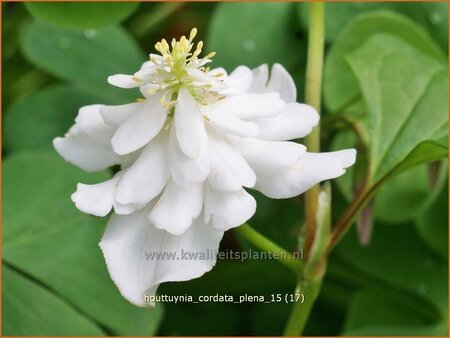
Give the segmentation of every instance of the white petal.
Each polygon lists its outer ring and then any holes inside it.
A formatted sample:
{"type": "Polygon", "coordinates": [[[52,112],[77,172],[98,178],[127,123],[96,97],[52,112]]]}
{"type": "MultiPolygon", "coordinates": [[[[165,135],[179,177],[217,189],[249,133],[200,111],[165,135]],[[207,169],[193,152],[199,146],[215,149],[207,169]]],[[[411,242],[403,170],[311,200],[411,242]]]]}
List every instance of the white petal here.
{"type": "Polygon", "coordinates": [[[243,138],[230,136],[229,138],[251,167],[255,170],[276,170],[283,169],[298,162],[299,160],[306,151],[306,146],[292,142],[276,142],[260,140],[255,138],[243,138]]]}
{"type": "Polygon", "coordinates": [[[225,134],[229,134],[241,136],[254,136],[258,135],[258,125],[254,122],[245,121],[231,115],[218,111],[210,107],[203,110],[205,115],[209,120],[210,125],[218,129],[225,134]]]}
{"type": "Polygon", "coordinates": [[[159,135],[150,143],[146,146],[139,157],[132,166],[130,166],[119,181],[116,193],[115,198],[119,203],[124,204],[134,203],[138,204],[148,202],[158,195],[167,183],[169,176],[169,172],[167,152],[167,137],[165,131],[159,135]]]}
{"type": "Polygon", "coordinates": [[[281,99],[279,93],[256,94],[250,93],[248,94],[243,94],[227,96],[226,98],[215,103],[213,107],[225,114],[230,114],[238,118],[247,119],[266,116],[272,116],[281,112],[285,107],[285,102],[281,99]]]}
{"type": "Polygon", "coordinates": [[[191,68],[188,71],[189,76],[195,80],[195,82],[202,83],[208,83],[211,79],[206,73],[200,70],[195,67],[191,68]]]}
{"type": "Polygon", "coordinates": [[[188,156],[192,158],[197,158],[201,153],[203,149],[207,146],[208,138],[205,128],[204,120],[197,103],[187,89],[183,88],[179,91],[174,120],[176,134],[181,150],[188,156]]]}
{"type": "Polygon", "coordinates": [[[174,235],[180,235],[186,231],[192,224],[194,219],[198,217],[202,209],[203,203],[203,184],[199,183],[194,183],[189,186],[184,188],[176,184],[173,180],[169,180],[169,181],[156,205],[151,212],[149,218],[156,228],[165,230],[174,235]]]}
{"type": "Polygon", "coordinates": [[[303,155],[298,163],[283,170],[257,172],[257,180],[255,188],[267,196],[273,198],[287,198],[299,195],[309,189],[314,185],[322,181],[338,177],[344,174],[347,168],[354,164],[357,152],[353,149],[348,149],[334,152],[320,153],[309,153],[307,152],[303,155]]]}
{"type": "Polygon", "coordinates": [[[281,97],[284,101],[288,103],[295,102],[297,96],[296,87],[294,82],[291,76],[282,65],[276,63],[273,65],[270,79],[267,85],[267,92],[276,92],[280,93],[281,97]]]}
{"type": "Polygon", "coordinates": [[[175,236],[163,230],[156,229],[148,220],[149,207],[128,216],[113,215],[108,223],[105,233],[99,245],[103,252],[110,275],[124,297],[137,306],[154,306],[154,304],[146,302],[145,295],[153,296],[160,283],[170,281],[184,281],[199,277],[213,268],[216,261],[215,252],[218,248],[223,232],[214,230],[209,226],[197,220],[183,235],[175,236]],[[180,259],[170,258],[170,254],[174,255],[180,259]]]}
{"type": "Polygon", "coordinates": [[[169,143],[169,158],[172,178],[180,185],[185,187],[193,183],[204,182],[210,171],[210,158],[209,147],[207,144],[196,159],[186,156],[181,150],[176,135],[175,129],[171,127],[169,143]]]}
{"type": "Polygon", "coordinates": [[[124,123],[137,111],[143,106],[143,102],[134,102],[129,104],[110,106],[104,106],[100,108],[100,114],[104,122],[109,125],[117,127],[124,123]]]}
{"type": "Polygon", "coordinates": [[[253,81],[252,85],[249,89],[250,94],[251,93],[262,93],[266,92],[266,87],[268,82],[269,76],[269,71],[268,66],[267,64],[263,64],[258,67],[252,70],[253,76],[253,81]]]}
{"type": "Polygon", "coordinates": [[[267,117],[259,118],[252,120],[258,125],[259,129],[258,138],[274,141],[281,141],[295,139],[304,137],[309,134],[319,121],[319,115],[313,107],[305,104],[295,103],[291,103],[286,106],[284,111],[279,114],[272,117],[267,117]]]}
{"type": "Polygon", "coordinates": [[[242,186],[249,187],[253,187],[256,180],[255,174],[242,156],[231,143],[216,137],[210,137],[211,155],[211,171],[208,180],[212,186],[219,190],[230,191],[240,190],[242,186]]]}
{"type": "Polygon", "coordinates": [[[113,205],[114,211],[116,214],[123,215],[128,215],[137,211],[141,209],[147,205],[147,203],[140,204],[132,203],[126,204],[122,204],[114,200],[113,205]]]}
{"type": "Polygon", "coordinates": [[[216,67],[218,68],[211,69],[208,73],[209,76],[214,76],[220,74],[222,74],[222,76],[227,77],[227,72],[224,68],[220,67],[216,67]]]}
{"type": "Polygon", "coordinates": [[[239,66],[227,77],[224,79],[224,83],[227,85],[227,89],[224,90],[220,93],[225,94],[241,94],[247,92],[252,84],[253,76],[252,71],[248,67],[244,66],[239,66]]]}
{"type": "Polygon", "coordinates": [[[158,96],[155,96],[143,103],[141,107],[124,123],[120,126],[112,139],[112,145],[115,152],[121,155],[124,155],[132,152],[142,147],[151,141],[159,132],[165,123],[167,116],[167,109],[160,104],[158,96]]]}
{"type": "Polygon", "coordinates": [[[90,138],[94,139],[100,143],[107,145],[109,145],[114,134],[115,130],[114,128],[105,124],[100,114],[100,109],[105,106],[96,104],[85,106],[80,108],[77,116],[75,119],[76,125],[83,133],[87,134],[90,138]]]}
{"type": "Polygon", "coordinates": [[[117,174],[114,178],[104,182],[92,185],[87,185],[79,183],[77,186],[77,191],[70,197],[78,209],[86,213],[98,216],[106,216],[111,210],[114,198],[114,194],[119,177],[117,174]]]}
{"type": "Polygon", "coordinates": [[[252,217],[256,210],[256,202],[254,198],[243,189],[235,191],[227,192],[219,191],[207,185],[205,189],[204,216],[205,222],[210,222],[215,229],[225,231],[231,228],[236,227],[244,223],[252,217]]]}
{"type": "Polygon", "coordinates": [[[138,81],[136,81],[134,76],[122,74],[116,74],[118,75],[113,75],[108,77],[108,82],[112,85],[122,88],[134,88],[139,86],[143,84],[142,82],[138,81]]]}
{"type": "Polygon", "coordinates": [[[156,65],[149,61],[146,61],[141,67],[141,69],[134,74],[138,80],[148,80],[150,75],[154,74],[157,69],[161,68],[157,65],[156,65]]]}
{"type": "Polygon", "coordinates": [[[144,148],[142,148],[132,153],[128,154],[124,156],[121,156],[121,160],[120,164],[122,171],[125,169],[129,168],[139,157],[141,154],[144,148]]]}
{"type": "Polygon", "coordinates": [[[97,141],[79,130],[79,129],[75,124],[69,131],[64,138],[58,137],[53,140],[53,144],[58,153],[67,161],[77,166],[86,171],[99,171],[115,164],[119,164],[122,160],[118,155],[114,153],[110,145],[106,145],[97,141]]]}
{"type": "Polygon", "coordinates": [[[149,59],[153,60],[160,64],[161,63],[165,60],[164,59],[162,55],[158,54],[150,53],[149,55],[149,59]]]}

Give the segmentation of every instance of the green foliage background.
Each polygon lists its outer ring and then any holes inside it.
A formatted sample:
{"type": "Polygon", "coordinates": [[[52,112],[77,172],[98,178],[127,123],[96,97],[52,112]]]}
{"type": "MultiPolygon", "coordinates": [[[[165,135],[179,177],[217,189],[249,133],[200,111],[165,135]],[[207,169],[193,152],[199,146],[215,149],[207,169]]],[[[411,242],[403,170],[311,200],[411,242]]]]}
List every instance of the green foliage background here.
{"type": "MultiPolygon", "coordinates": [[[[122,298],[110,279],[98,245],[106,220],[84,215],[75,208],[69,198],[77,182],[94,183],[109,177],[111,172],[87,174],[60,159],[52,148],[51,139],[65,134],[82,105],[97,103],[118,104],[132,101],[139,96],[135,90],[120,90],[107,84],[107,75],[135,72],[159,39],[177,37],[197,27],[207,49],[217,51],[213,66],[222,66],[229,71],[241,64],[254,67],[262,63],[281,63],[293,74],[301,102],[303,94],[307,40],[307,3],[6,3],[2,4],[3,131],[2,335],[281,335],[291,304],[233,304],[219,303],[197,304],[158,304],[155,309],[137,309],[122,298]]],[[[357,165],[333,184],[333,218],[337,219],[352,198],[354,187],[360,185],[366,171],[368,188],[374,189],[373,236],[368,246],[360,246],[354,226],[331,256],[323,288],[305,331],[305,335],[448,335],[448,220],[447,165],[448,95],[447,59],[448,41],[447,2],[424,3],[326,3],[326,52],[324,81],[323,150],[358,147],[357,165]]],[[[219,261],[213,270],[200,279],[163,285],[158,292],[176,295],[265,295],[294,292],[295,276],[274,261],[219,261]]],[[[249,223],[275,242],[291,251],[295,249],[302,217],[302,199],[272,200],[254,192],[259,208],[249,223]]],[[[249,248],[249,243],[229,230],[222,242],[223,249],[249,248]]]]}

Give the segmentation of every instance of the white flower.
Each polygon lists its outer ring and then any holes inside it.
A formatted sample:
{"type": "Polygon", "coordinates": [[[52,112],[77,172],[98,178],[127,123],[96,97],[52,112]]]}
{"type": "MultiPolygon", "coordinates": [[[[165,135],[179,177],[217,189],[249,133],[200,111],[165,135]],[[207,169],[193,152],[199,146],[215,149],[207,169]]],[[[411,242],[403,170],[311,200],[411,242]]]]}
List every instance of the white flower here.
{"type": "Polygon", "coordinates": [[[133,103],[119,106],[94,105],[81,108],[75,124],[64,137],[54,139],[54,146],[66,160],[88,171],[102,170],[112,165],[120,165],[120,170],[108,181],[93,185],[79,184],[72,198],[81,211],[102,217],[114,210],[100,244],[111,276],[124,297],[138,306],[152,305],[145,302],[145,295],[153,295],[160,283],[168,281],[182,281],[198,277],[211,269],[215,263],[214,257],[185,260],[183,253],[198,254],[216,250],[225,231],[246,222],[255,212],[257,202],[244,188],[255,189],[272,198],[287,198],[301,194],[318,182],[340,176],[354,163],[356,153],[353,149],[327,153],[309,153],[303,145],[288,140],[305,137],[318,122],[319,116],[312,107],[296,102],[296,88],[291,77],[281,65],[275,64],[272,68],[270,79],[267,64],[252,70],[241,65],[229,75],[222,69],[205,68],[213,54],[200,59],[201,41],[192,53],[195,28],[188,39],[184,37],[171,43],[171,49],[165,40],[155,45],[161,56],[151,54],[150,59],[133,75],[113,75],[108,82],[123,88],[139,87],[145,98],[133,103]],[[154,253],[178,253],[177,259],[164,256],[149,258],[154,253]]]}

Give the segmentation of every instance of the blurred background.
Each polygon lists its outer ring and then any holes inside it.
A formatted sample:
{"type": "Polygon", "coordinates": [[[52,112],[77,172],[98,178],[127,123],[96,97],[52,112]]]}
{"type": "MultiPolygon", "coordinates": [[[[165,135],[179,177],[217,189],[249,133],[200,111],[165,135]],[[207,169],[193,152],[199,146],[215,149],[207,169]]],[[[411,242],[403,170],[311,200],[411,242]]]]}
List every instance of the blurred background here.
{"type": "MultiPolygon", "coordinates": [[[[308,20],[307,3],[94,3],[14,3],[2,2],[2,154],[3,158],[2,295],[2,335],[281,335],[291,306],[284,303],[263,304],[193,303],[157,304],[155,309],[136,308],[123,299],[109,277],[98,244],[107,220],[84,215],[76,209],[70,199],[77,182],[94,183],[109,177],[111,172],[88,174],[64,162],[52,148],[52,138],[63,135],[73,123],[80,106],[94,103],[113,104],[129,103],[139,97],[137,91],[114,88],[105,81],[110,74],[135,72],[160,39],[178,38],[196,26],[205,44],[205,52],[217,51],[213,65],[230,71],[238,65],[283,64],[294,77],[298,90],[298,102],[303,100],[308,20]]],[[[373,234],[368,244],[362,245],[354,226],[331,255],[327,274],[304,335],[447,335],[448,301],[448,197],[446,160],[418,166],[395,177],[379,190],[370,211],[373,234]]],[[[339,75],[344,66],[332,59],[334,54],[353,48],[352,43],[371,30],[400,35],[411,44],[421,43],[422,50],[435,50],[446,57],[448,49],[448,10],[445,2],[389,3],[326,3],[326,52],[322,147],[326,150],[356,146],[364,156],[356,126],[364,123],[366,111],[362,98],[345,97],[352,85],[339,75]],[[394,21],[390,32],[383,20],[394,21]]],[[[163,284],[159,289],[159,294],[182,295],[264,295],[292,293],[295,287],[295,276],[276,261],[219,261],[214,269],[201,278],[187,282],[163,284]]],[[[295,250],[302,218],[303,199],[272,200],[253,192],[258,202],[257,212],[249,222],[256,229],[291,252],[295,250]]],[[[333,184],[333,218],[339,218],[350,199],[364,160],[353,170],[333,184]]],[[[222,242],[222,249],[246,249],[252,246],[230,230],[222,242]]]]}

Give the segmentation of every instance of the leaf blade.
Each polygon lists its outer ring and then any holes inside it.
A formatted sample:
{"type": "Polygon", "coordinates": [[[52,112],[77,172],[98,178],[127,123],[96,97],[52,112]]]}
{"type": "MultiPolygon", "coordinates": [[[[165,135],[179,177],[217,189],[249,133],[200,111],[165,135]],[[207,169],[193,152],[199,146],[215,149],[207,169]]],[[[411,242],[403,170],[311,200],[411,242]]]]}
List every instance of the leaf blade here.
{"type": "Polygon", "coordinates": [[[35,18],[60,27],[74,29],[83,29],[96,28],[117,23],[124,20],[134,12],[140,4],[139,2],[105,3],[91,2],[78,3],[32,2],[23,3],[31,15],[35,18]]]}

